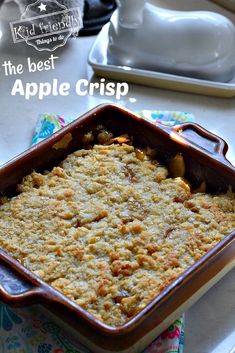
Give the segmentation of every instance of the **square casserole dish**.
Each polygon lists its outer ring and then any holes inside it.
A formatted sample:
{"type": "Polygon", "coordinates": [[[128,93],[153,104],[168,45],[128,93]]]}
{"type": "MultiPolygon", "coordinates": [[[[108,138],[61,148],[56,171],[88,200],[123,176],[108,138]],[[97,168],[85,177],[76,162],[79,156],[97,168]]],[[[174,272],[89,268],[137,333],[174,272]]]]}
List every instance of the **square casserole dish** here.
{"type": "MultiPolygon", "coordinates": [[[[235,266],[235,232],[227,236],[203,257],[176,279],[159,295],[141,311],[129,321],[122,326],[112,327],[101,322],[55,289],[48,285],[10,256],[0,249],[0,300],[9,305],[16,306],[24,306],[37,303],[43,306],[59,325],[63,327],[74,340],[80,342],[93,352],[102,353],[112,352],[133,353],[139,353],[146,347],[183,312],[198,299],[225,274],[235,266]]],[[[40,172],[50,169],[64,159],[69,154],[82,147],[82,137],[87,133],[95,129],[98,125],[102,125],[116,136],[126,134],[132,135],[139,144],[155,148],[157,152],[157,158],[167,166],[176,154],[182,154],[186,167],[186,178],[196,187],[202,183],[206,182],[208,192],[226,192],[230,185],[235,192],[235,169],[227,160],[225,156],[228,148],[224,141],[196,124],[188,123],[171,128],[155,124],[140,117],[121,107],[109,104],[98,106],[44,141],[32,147],[0,168],[0,194],[9,196],[15,194],[17,185],[24,176],[35,170],[40,172]]]]}

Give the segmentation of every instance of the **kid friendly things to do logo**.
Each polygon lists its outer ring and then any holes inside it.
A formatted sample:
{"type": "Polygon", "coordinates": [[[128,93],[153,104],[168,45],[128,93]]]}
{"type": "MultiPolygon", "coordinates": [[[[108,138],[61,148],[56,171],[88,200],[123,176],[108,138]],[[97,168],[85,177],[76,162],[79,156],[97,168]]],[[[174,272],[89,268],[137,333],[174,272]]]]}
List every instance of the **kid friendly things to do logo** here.
{"type": "Polygon", "coordinates": [[[20,20],[16,21],[10,23],[11,31],[14,43],[18,43],[24,41],[29,45],[40,51],[54,51],[59,47],[64,46],[71,35],[77,36],[79,31],[82,27],[82,19],[81,10],[79,7],[71,8],[67,8],[55,0],[37,0],[37,1],[27,6],[25,11],[22,15],[20,20]]]}
{"type": "MultiPolygon", "coordinates": [[[[33,47],[39,51],[46,51],[53,52],[58,48],[64,46],[70,36],[78,36],[79,30],[83,27],[82,20],[82,11],[80,7],[67,8],[56,0],[37,0],[26,7],[21,19],[10,23],[11,31],[14,43],[24,42],[33,47]]],[[[41,100],[51,95],[56,96],[68,96],[71,90],[75,91],[78,96],[94,95],[97,93],[101,96],[114,97],[118,100],[127,95],[129,91],[129,85],[125,82],[108,82],[102,77],[99,82],[90,82],[84,78],[77,81],[73,88],[69,82],[61,82],[56,78],[46,82],[24,82],[18,77],[14,83],[11,92],[11,96],[23,96],[27,100],[36,97],[41,100]]],[[[1,65],[4,69],[5,76],[22,76],[25,72],[31,73],[51,70],[55,70],[56,62],[60,57],[51,53],[48,59],[35,62],[29,56],[26,63],[18,63],[16,66],[11,60],[7,60],[1,65]]]]}

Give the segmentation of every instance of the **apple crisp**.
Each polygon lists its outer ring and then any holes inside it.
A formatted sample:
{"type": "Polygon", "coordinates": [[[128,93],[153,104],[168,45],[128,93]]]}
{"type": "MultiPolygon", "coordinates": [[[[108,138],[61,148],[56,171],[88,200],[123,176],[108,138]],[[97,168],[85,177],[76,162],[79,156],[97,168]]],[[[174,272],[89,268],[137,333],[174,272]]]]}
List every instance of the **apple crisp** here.
{"type": "Polygon", "coordinates": [[[148,153],[129,144],[126,137],[115,139],[109,144],[96,144],[91,148],[79,150],[70,155],[50,172],[40,173],[34,172],[26,177],[18,187],[19,194],[11,198],[1,198],[0,203],[0,247],[9,253],[27,268],[106,324],[113,326],[121,326],[142,309],[169,285],[175,279],[204,255],[222,239],[235,229],[235,198],[231,191],[225,194],[213,195],[202,193],[192,193],[189,183],[182,178],[170,178],[166,167],[162,166],[148,153]]]}

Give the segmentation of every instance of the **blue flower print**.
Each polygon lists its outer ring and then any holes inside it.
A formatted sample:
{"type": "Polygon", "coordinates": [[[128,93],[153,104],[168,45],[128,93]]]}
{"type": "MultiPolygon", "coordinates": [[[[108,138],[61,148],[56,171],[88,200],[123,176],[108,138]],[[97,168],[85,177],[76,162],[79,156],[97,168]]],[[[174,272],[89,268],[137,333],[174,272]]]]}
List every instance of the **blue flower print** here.
{"type": "Polygon", "coordinates": [[[8,331],[12,330],[13,326],[13,324],[20,324],[22,323],[22,319],[13,312],[9,307],[4,304],[0,303],[0,319],[1,317],[0,324],[0,330],[2,329],[6,331],[8,331]]]}
{"type": "Polygon", "coordinates": [[[40,134],[39,133],[39,138],[45,138],[51,135],[53,132],[55,128],[55,125],[49,121],[45,118],[44,118],[42,122],[40,134]]]}
{"type": "Polygon", "coordinates": [[[20,342],[19,344],[18,337],[16,336],[10,336],[8,337],[7,337],[6,341],[8,350],[11,351],[17,352],[17,348],[21,347],[20,346],[20,342]]]}

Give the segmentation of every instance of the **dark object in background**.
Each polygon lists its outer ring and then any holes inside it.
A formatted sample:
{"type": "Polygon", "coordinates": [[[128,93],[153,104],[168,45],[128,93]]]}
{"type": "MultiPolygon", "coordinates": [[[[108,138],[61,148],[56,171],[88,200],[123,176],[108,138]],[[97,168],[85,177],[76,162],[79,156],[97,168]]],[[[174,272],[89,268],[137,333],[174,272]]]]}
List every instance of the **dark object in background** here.
{"type": "Polygon", "coordinates": [[[115,0],[85,0],[84,2],[84,6],[83,29],[80,30],[79,35],[80,36],[85,36],[97,34],[105,24],[109,21],[111,16],[117,5],[115,0]]]}

